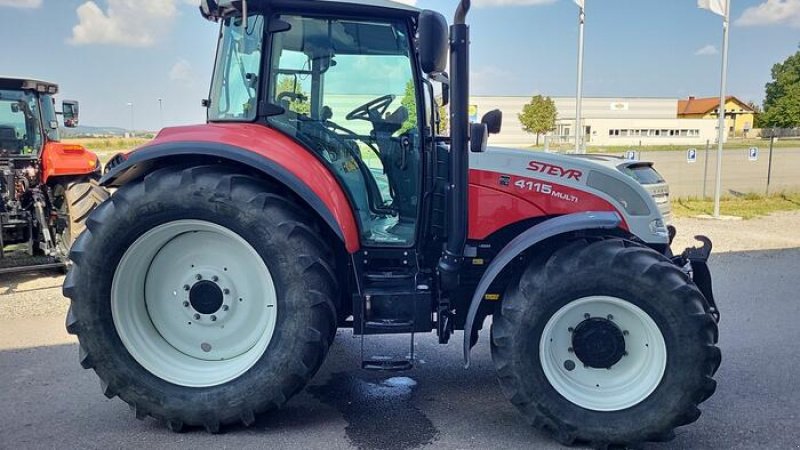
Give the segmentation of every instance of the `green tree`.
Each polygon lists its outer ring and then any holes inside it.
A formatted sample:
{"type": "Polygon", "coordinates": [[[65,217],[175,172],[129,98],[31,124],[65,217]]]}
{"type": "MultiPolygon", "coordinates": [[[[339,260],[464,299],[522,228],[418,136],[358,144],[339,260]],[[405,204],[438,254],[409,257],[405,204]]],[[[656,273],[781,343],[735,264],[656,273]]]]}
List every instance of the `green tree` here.
{"type": "Polygon", "coordinates": [[[523,130],[527,132],[536,134],[536,145],[539,145],[539,136],[554,129],[557,116],[557,111],[554,101],[549,97],[539,95],[532,97],[530,102],[523,107],[522,112],[517,115],[522,125],[523,130]]]}
{"type": "Polygon", "coordinates": [[[276,97],[280,97],[280,94],[287,93],[298,94],[305,99],[297,98],[290,101],[289,106],[290,110],[298,114],[310,115],[310,105],[307,92],[303,92],[299,82],[292,76],[284,76],[278,80],[275,92],[276,97]]]}
{"type": "Polygon", "coordinates": [[[781,63],[775,64],[772,69],[772,81],[766,84],[766,97],[764,103],[764,111],[761,122],[764,127],[791,128],[800,127],[800,50],[781,63]]]}

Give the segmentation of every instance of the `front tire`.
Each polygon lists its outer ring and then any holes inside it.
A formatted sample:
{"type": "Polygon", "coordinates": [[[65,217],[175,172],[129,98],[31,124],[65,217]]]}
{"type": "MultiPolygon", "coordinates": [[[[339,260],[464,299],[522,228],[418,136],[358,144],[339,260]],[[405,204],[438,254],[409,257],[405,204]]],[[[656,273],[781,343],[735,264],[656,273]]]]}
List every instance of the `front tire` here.
{"type": "Polygon", "coordinates": [[[492,328],[492,354],[503,391],[532,425],[550,432],[563,443],[586,442],[599,446],[633,444],[671,439],[675,427],[694,422],[700,415],[698,405],[713,394],[716,384],[712,377],[720,363],[720,352],[716,346],[717,328],[702,294],[679,268],[651,249],[618,239],[575,241],[530,264],[517,280],[510,283],[501,306],[494,316],[492,328]]]}
{"type": "Polygon", "coordinates": [[[74,264],[64,284],[64,294],[71,299],[66,329],[79,337],[81,365],[95,370],[108,397],[118,396],[130,405],[139,419],[150,415],[164,421],[173,431],[188,426],[202,426],[214,433],[223,425],[235,422],[251,425],[256,414],[281,406],[310,380],[325,359],[336,329],[334,300],[337,291],[330,248],[320,237],[314,222],[297,204],[264,181],[217,166],[163,168],[122,187],[87,219],[88,230],[77,240],[70,255],[74,264]]]}

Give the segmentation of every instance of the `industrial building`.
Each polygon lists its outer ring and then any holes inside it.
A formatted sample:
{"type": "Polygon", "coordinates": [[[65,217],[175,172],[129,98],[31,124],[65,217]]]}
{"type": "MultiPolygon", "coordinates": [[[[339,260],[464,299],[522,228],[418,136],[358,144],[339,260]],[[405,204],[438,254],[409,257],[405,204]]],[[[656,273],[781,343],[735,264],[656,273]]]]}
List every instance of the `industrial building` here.
{"type": "MultiPolygon", "coordinates": [[[[717,121],[707,116],[678,117],[678,98],[610,97],[583,98],[582,113],[585,146],[701,145],[708,141],[717,142],[717,121]]],[[[530,101],[530,96],[473,96],[471,100],[473,119],[479,119],[482,114],[493,109],[500,109],[503,113],[503,128],[500,134],[491,138],[490,143],[494,145],[533,146],[537,137],[524,131],[517,117],[524,105],[530,101]]],[[[556,128],[546,136],[540,137],[539,147],[554,145],[574,145],[575,115],[575,97],[551,97],[555,103],[557,111],[556,128]]]]}

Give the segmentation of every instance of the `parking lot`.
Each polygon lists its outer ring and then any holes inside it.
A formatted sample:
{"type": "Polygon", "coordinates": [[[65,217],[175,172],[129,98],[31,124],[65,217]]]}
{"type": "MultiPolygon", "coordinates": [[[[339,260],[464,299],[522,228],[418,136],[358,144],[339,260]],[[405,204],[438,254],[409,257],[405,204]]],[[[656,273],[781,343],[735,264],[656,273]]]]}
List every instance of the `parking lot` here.
{"type": "MultiPolygon", "coordinates": [[[[360,342],[348,332],[340,332],[324,365],[309,387],[280,410],[261,416],[252,428],[228,427],[221,435],[210,435],[198,429],[175,435],[153,420],[137,421],[121,400],[104,398],[94,374],[79,367],[77,346],[72,336],[66,334],[63,323],[67,305],[59,290],[63,277],[53,272],[0,277],[0,415],[0,448],[104,448],[129,447],[182,448],[327,448],[399,449],[422,448],[560,448],[550,437],[527,427],[519,414],[502,395],[495,379],[485,332],[473,353],[473,365],[468,371],[461,368],[460,333],[455,335],[449,346],[438,346],[434,335],[418,336],[416,348],[417,366],[414,371],[397,373],[365,372],[358,368],[360,342]]],[[[781,213],[765,218],[738,222],[681,219],[676,222],[680,234],[676,247],[686,246],[692,234],[704,232],[717,244],[711,262],[717,298],[722,313],[720,344],[723,354],[716,395],[702,405],[703,415],[697,423],[678,429],[677,439],[667,444],[652,444],[650,448],[800,448],[797,377],[800,370],[800,326],[800,236],[795,232],[800,222],[799,213],[781,213]]],[[[390,353],[405,351],[407,337],[375,338],[372,342],[390,353]]]]}

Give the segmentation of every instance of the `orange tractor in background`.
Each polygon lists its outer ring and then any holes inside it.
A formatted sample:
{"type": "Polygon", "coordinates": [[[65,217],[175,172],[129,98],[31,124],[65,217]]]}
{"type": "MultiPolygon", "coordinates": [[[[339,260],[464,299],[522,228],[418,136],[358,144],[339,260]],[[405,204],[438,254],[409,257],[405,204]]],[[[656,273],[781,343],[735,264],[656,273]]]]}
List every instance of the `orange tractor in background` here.
{"type": "Polygon", "coordinates": [[[97,156],[80,145],[61,143],[57,115],[62,115],[64,127],[75,128],[80,120],[78,102],[67,100],[62,101],[62,112],[57,112],[54,97],[58,92],[57,84],[29,79],[0,77],[0,274],[38,269],[64,267],[67,263],[67,254],[72,242],[85,227],[84,221],[90,212],[109,195],[97,183],[101,167],[97,156]]]}

